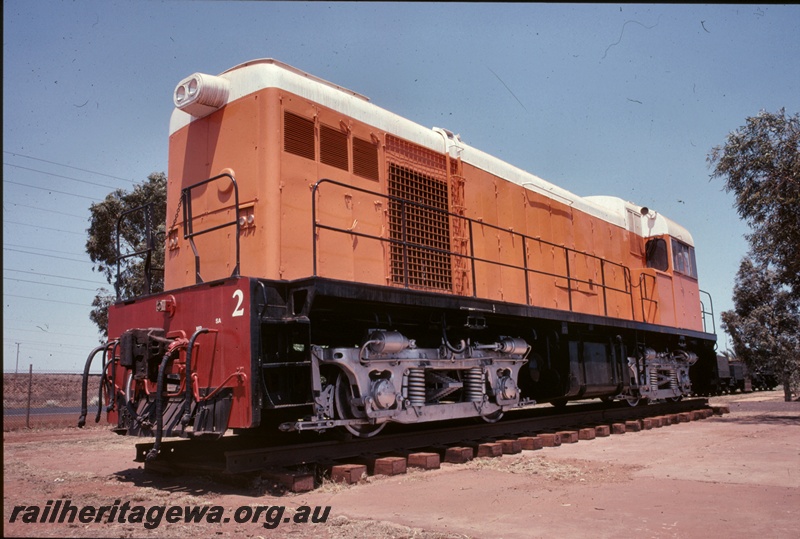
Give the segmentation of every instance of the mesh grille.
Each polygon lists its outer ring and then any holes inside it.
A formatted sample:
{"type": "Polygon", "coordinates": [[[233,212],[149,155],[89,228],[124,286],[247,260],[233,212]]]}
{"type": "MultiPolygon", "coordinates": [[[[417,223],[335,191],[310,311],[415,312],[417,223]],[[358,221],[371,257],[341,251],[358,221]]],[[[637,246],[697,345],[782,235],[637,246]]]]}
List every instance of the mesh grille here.
{"type": "Polygon", "coordinates": [[[386,135],[386,151],[410,162],[416,168],[424,168],[436,173],[441,172],[442,175],[446,175],[447,167],[446,157],[443,155],[428,149],[390,135],[386,135]]]}
{"type": "Polygon", "coordinates": [[[284,151],[314,160],[316,156],[315,151],[314,121],[297,115],[287,111],[284,111],[284,151]]]}
{"type": "Polygon", "coordinates": [[[402,245],[392,243],[390,260],[392,283],[404,284],[407,276],[409,287],[424,289],[452,290],[452,279],[450,247],[447,182],[393,163],[389,165],[389,195],[418,204],[404,204],[395,200],[390,201],[389,216],[390,233],[393,240],[406,241],[407,245],[405,251],[402,245]]]}
{"type": "Polygon", "coordinates": [[[365,140],[353,137],[353,172],[357,175],[368,179],[379,180],[378,151],[377,145],[365,140]]]}
{"type": "Polygon", "coordinates": [[[349,170],[347,135],[339,130],[325,125],[320,125],[320,161],[325,164],[330,165],[345,170],[349,170]]]}

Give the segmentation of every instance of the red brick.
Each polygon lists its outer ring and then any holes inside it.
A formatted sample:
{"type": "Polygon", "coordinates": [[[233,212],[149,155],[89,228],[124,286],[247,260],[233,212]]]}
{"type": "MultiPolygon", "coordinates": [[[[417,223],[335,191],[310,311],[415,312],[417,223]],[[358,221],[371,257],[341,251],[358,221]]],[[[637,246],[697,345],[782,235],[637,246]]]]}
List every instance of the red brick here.
{"type": "Polygon", "coordinates": [[[367,476],[367,466],[359,464],[347,464],[343,465],[336,465],[331,468],[331,478],[333,482],[340,482],[348,484],[353,484],[359,482],[363,476],[367,476]]]}
{"type": "Polygon", "coordinates": [[[606,437],[610,435],[611,433],[611,429],[609,425],[599,425],[595,427],[596,436],[599,437],[606,437]]]}
{"type": "Polygon", "coordinates": [[[426,453],[413,453],[408,455],[408,466],[425,469],[427,470],[440,468],[440,457],[438,453],[426,453]]]}
{"type": "Polygon", "coordinates": [[[474,452],[471,447],[451,447],[446,449],[445,458],[445,462],[459,464],[467,462],[473,458],[474,452]]]}
{"type": "Polygon", "coordinates": [[[399,457],[383,457],[375,460],[374,465],[374,475],[383,475],[392,476],[406,473],[407,469],[407,463],[405,458],[399,457]]]}
{"type": "Polygon", "coordinates": [[[516,454],[521,453],[522,449],[521,444],[519,440],[513,439],[508,439],[504,440],[498,440],[502,447],[503,454],[516,454]]]}
{"type": "Polygon", "coordinates": [[[626,421],[624,425],[625,425],[626,432],[638,432],[641,430],[641,426],[639,422],[637,421],[626,421]]]}
{"type": "Polygon", "coordinates": [[[498,443],[483,443],[478,446],[477,455],[478,458],[487,457],[498,457],[502,456],[502,445],[498,443]]]}
{"type": "Polygon", "coordinates": [[[543,445],[542,439],[537,436],[530,436],[526,437],[520,437],[519,440],[522,446],[522,450],[537,450],[542,449],[543,445]]]}
{"type": "Polygon", "coordinates": [[[542,439],[544,447],[556,447],[561,445],[561,438],[559,434],[555,433],[544,433],[537,436],[542,439]]]}
{"type": "Polygon", "coordinates": [[[560,434],[562,444],[563,443],[577,443],[579,440],[578,431],[561,431],[556,434],[560,434]]]}
{"type": "Polygon", "coordinates": [[[284,472],[266,472],[261,476],[278,484],[279,484],[291,492],[300,493],[314,490],[314,478],[313,474],[290,471],[284,472]]]}

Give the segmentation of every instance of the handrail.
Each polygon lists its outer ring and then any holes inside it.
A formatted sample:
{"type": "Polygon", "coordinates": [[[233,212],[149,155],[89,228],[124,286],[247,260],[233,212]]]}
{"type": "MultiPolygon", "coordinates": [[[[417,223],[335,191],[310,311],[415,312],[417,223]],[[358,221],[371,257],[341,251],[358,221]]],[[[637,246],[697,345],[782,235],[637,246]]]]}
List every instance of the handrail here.
{"type": "Polygon", "coordinates": [[[236,229],[236,263],[231,277],[238,277],[240,270],[240,248],[239,199],[239,195],[237,182],[231,174],[227,173],[223,173],[196,183],[187,187],[183,188],[181,192],[183,212],[183,225],[184,239],[189,239],[195,258],[196,284],[204,282],[200,273],[200,257],[194,241],[194,237],[214,231],[229,226],[235,225],[236,229]],[[194,231],[192,213],[192,202],[191,191],[196,188],[225,177],[229,179],[233,186],[235,199],[234,202],[235,215],[232,221],[219,224],[200,231],[194,231]]]}
{"type": "Polygon", "coordinates": [[[711,320],[712,329],[711,333],[716,333],[715,320],[714,316],[713,301],[711,294],[708,292],[703,290],[699,290],[700,294],[703,294],[708,297],[710,307],[710,311],[706,311],[704,302],[700,299],[701,309],[701,313],[703,317],[703,328],[707,333],[707,328],[706,319],[709,315],[711,320]]]}
{"type": "Polygon", "coordinates": [[[608,291],[627,294],[631,301],[631,316],[635,317],[630,271],[627,266],[607,260],[601,257],[541,239],[533,237],[495,225],[449,212],[429,205],[386,194],[380,193],[329,179],[324,178],[317,181],[312,188],[312,268],[313,276],[318,276],[317,230],[329,230],[399,246],[403,249],[403,288],[409,288],[407,251],[409,247],[433,253],[468,259],[471,263],[472,297],[477,297],[476,274],[476,262],[522,271],[525,276],[526,286],[526,304],[531,305],[528,283],[529,274],[548,276],[567,280],[568,286],[569,309],[573,311],[572,283],[584,284],[600,287],[603,291],[604,313],[608,314],[608,291]],[[382,198],[398,204],[401,218],[401,239],[380,236],[324,224],[317,222],[317,194],[323,184],[329,184],[365,194],[382,198]],[[467,222],[469,234],[469,252],[465,254],[408,241],[406,231],[406,209],[408,205],[455,219],[461,219],[467,222]],[[478,225],[499,231],[521,239],[524,261],[522,266],[479,257],[474,254],[473,225],[478,225]],[[527,266],[528,241],[564,250],[566,275],[531,268],[527,266]],[[600,262],[601,283],[572,276],[569,261],[571,254],[576,254],[600,262]],[[606,284],[606,264],[622,269],[624,275],[625,289],[606,284]]]}
{"type": "Polygon", "coordinates": [[[116,227],[116,261],[117,273],[114,286],[116,294],[117,301],[121,300],[121,271],[120,262],[127,259],[135,256],[146,255],[145,261],[144,276],[148,294],[152,292],[152,254],[155,248],[155,242],[152,227],[152,210],[154,203],[149,201],[149,203],[127,210],[121,213],[117,220],[116,227]],[[146,244],[145,248],[125,255],[120,255],[121,247],[120,243],[121,229],[121,224],[124,218],[133,213],[141,212],[144,209],[145,219],[145,240],[146,244]]]}
{"type": "Polygon", "coordinates": [[[653,284],[654,290],[656,285],[656,277],[645,273],[641,273],[639,279],[640,297],[642,312],[642,318],[644,322],[647,322],[646,310],[645,309],[645,300],[655,305],[656,309],[658,308],[658,300],[648,297],[646,293],[647,290],[645,281],[647,277],[653,280],[653,284]]]}

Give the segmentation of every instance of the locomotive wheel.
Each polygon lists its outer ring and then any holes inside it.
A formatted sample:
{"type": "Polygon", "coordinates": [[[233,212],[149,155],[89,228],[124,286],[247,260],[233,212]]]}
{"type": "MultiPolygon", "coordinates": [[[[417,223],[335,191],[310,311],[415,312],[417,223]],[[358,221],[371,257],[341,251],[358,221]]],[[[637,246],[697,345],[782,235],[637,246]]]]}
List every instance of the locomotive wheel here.
{"type": "Polygon", "coordinates": [[[569,400],[566,398],[559,398],[551,401],[550,402],[551,405],[559,409],[565,408],[569,400]]]}
{"type": "Polygon", "coordinates": [[[645,401],[639,397],[629,395],[625,397],[626,402],[632,407],[636,407],[637,406],[641,403],[643,404],[645,401]]]}
{"type": "Polygon", "coordinates": [[[499,410],[493,413],[481,416],[484,421],[488,423],[495,423],[501,420],[504,414],[503,410],[499,410]]]}
{"type": "MultiPolygon", "coordinates": [[[[353,394],[347,377],[344,373],[340,373],[336,379],[334,403],[338,419],[358,419],[366,417],[362,410],[358,410],[350,405],[353,394]]],[[[362,438],[366,438],[374,436],[380,432],[384,427],[386,423],[381,424],[353,425],[344,425],[345,429],[353,435],[362,438]]]]}

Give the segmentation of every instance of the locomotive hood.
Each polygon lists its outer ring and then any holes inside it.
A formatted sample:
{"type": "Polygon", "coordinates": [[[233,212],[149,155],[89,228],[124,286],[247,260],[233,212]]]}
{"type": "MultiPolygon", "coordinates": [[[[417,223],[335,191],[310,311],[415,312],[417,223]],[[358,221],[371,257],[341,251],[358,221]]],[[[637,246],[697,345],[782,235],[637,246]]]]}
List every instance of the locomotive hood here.
{"type": "Polygon", "coordinates": [[[568,206],[623,228],[628,228],[628,211],[635,212],[642,219],[641,228],[644,237],[668,234],[693,246],[693,240],[687,230],[657,212],[642,215],[638,206],[614,197],[602,196],[582,197],[464,143],[459,136],[439,127],[427,128],[372,104],[367,97],[307,73],[274,59],[257,59],[237,65],[216,76],[196,73],[182,80],[177,86],[173,97],[176,107],[170,120],[170,136],[194,121],[207,116],[225,105],[266,88],[279,88],[340,112],[379,129],[393,133],[409,141],[437,152],[459,155],[464,162],[568,206]]]}

